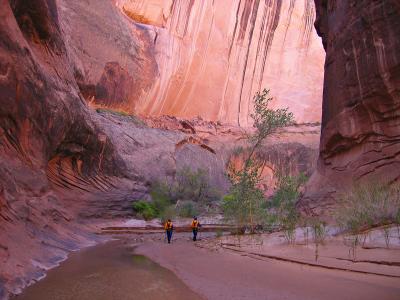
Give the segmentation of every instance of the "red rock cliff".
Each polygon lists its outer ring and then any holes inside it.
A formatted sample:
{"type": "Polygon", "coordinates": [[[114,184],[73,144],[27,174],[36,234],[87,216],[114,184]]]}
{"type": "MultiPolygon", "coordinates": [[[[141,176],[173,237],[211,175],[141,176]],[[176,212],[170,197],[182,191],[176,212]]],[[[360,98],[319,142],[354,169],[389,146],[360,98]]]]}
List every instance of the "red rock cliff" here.
{"type": "Polygon", "coordinates": [[[138,100],[136,107],[138,112],[150,115],[174,115],[185,117],[201,116],[206,119],[215,120],[247,126],[249,122],[249,112],[253,95],[265,87],[271,89],[271,93],[276,97],[275,106],[288,106],[294,112],[298,122],[320,122],[324,51],[313,26],[315,15],[315,8],[312,0],[299,1],[253,0],[202,1],[184,0],[117,0],[117,7],[137,24],[143,24],[153,37],[155,56],[160,74],[154,78],[154,83],[138,100]]]}
{"type": "Polygon", "coordinates": [[[342,189],[349,186],[355,181],[364,180],[391,182],[400,181],[400,2],[396,0],[378,1],[336,1],[316,0],[317,18],[315,25],[322,39],[326,52],[325,72],[322,113],[322,126],[318,172],[311,181],[307,195],[308,200],[319,199],[325,201],[309,201],[310,207],[321,208],[322,203],[333,204],[342,189]]]}

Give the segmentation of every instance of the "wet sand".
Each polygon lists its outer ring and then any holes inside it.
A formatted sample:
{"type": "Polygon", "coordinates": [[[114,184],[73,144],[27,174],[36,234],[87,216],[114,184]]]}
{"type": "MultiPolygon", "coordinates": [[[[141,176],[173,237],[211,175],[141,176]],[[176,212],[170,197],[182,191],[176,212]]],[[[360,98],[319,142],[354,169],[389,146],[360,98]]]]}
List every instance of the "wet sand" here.
{"type": "Polygon", "coordinates": [[[170,245],[158,241],[144,243],[136,249],[136,253],[145,255],[161,265],[171,270],[196,292],[208,299],[319,299],[349,299],[353,300],[362,299],[381,300],[400,299],[400,279],[342,271],[330,270],[273,260],[260,260],[227,251],[215,252],[197,247],[186,238],[180,238],[170,245]]]}
{"type": "Polygon", "coordinates": [[[202,299],[187,287],[175,274],[153,262],[144,256],[138,255],[133,255],[133,249],[120,241],[115,241],[91,247],[70,255],[69,259],[64,262],[58,267],[49,271],[46,278],[29,287],[20,295],[12,298],[18,300],[99,300],[164,299],[175,299],[179,300],[194,299],[202,299]]]}
{"type": "Polygon", "coordinates": [[[86,249],[73,254],[59,267],[49,271],[46,278],[26,289],[23,294],[14,298],[25,300],[85,300],[94,299],[98,300],[121,299],[207,299],[316,299],[383,300],[400,299],[400,278],[396,278],[326,269],[270,259],[259,259],[223,249],[213,251],[203,248],[207,240],[197,242],[197,246],[189,239],[188,234],[176,234],[173,244],[164,243],[162,235],[148,235],[142,244],[142,238],[125,237],[125,241],[116,241],[86,249]]]}

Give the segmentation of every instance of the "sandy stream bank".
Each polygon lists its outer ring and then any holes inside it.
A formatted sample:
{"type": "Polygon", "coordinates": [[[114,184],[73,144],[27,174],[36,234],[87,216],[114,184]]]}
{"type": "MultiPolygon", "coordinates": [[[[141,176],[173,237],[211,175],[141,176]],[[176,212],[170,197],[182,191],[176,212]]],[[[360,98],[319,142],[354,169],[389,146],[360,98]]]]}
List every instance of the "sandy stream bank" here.
{"type": "Polygon", "coordinates": [[[393,234],[393,244],[389,250],[379,243],[380,239],[371,234],[365,248],[358,249],[356,262],[348,260],[348,248],[337,239],[330,237],[324,245],[320,246],[318,262],[314,261],[314,244],[304,245],[300,239],[296,245],[286,245],[281,233],[259,235],[255,238],[243,237],[239,246],[235,236],[224,236],[217,239],[214,232],[203,232],[200,236],[201,240],[195,243],[191,241],[189,232],[175,233],[173,244],[167,244],[162,231],[144,234],[115,234],[111,236],[120,240],[82,250],[74,254],[59,267],[49,271],[48,276],[44,279],[25,290],[23,295],[15,298],[30,300],[42,299],[51,300],[116,299],[120,300],[141,299],[234,299],[381,299],[400,299],[400,250],[398,237],[393,234]],[[143,255],[151,259],[144,263],[134,259],[139,255],[143,255]]]}
{"type": "MultiPolygon", "coordinates": [[[[207,240],[198,241],[196,245],[190,241],[187,235],[182,235],[170,245],[159,240],[142,243],[135,249],[135,253],[145,255],[162,266],[172,271],[189,286],[192,290],[208,299],[337,299],[400,299],[400,277],[394,276],[384,276],[328,269],[319,267],[308,266],[303,264],[287,262],[247,255],[220,248],[216,251],[210,251],[207,240]]],[[[383,250],[398,259],[400,258],[398,249],[394,254],[388,250],[383,250]]],[[[282,244],[281,253],[283,254],[288,246],[282,244]]],[[[372,266],[370,271],[374,272],[375,266],[372,266]]],[[[249,252],[245,247],[242,251],[249,252]]],[[[325,248],[321,252],[323,257],[325,248]]],[[[277,247],[273,250],[277,252],[277,247]]],[[[346,250],[343,246],[341,250],[346,250]]]]}

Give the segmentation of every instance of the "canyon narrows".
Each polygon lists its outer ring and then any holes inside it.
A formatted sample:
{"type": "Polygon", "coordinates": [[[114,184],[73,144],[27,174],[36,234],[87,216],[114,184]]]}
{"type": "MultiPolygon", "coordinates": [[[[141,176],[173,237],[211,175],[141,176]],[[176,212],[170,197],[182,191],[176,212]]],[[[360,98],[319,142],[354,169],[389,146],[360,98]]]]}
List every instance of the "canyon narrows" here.
{"type": "Polygon", "coordinates": [[[307,213],[323,214],[336,203],[341,191],[348,189],[354,180],[377,179],[390,183],[400,180],[400,6],[396,0],[377,1],[273,0],[203,0],[34,0],[0,0],[0,300],[16,293],[45,275],[46,271],[64,259],[69,252],[102,240],[93,234],[104,221],[132,216],[132,201],[149,198],[149,184],[154,180],[175,175],[177,170],[187,166],[208,169],[211,185],[227,191],[229,184],[225,175],[228,162],[243,163],[240,155],[233,155],[237,147],[244,146],[243,134],[251,125],[252,100],[255,93],[266,87],[271,90],[273,108],[288,107],[294,112],[296,124],[280,131],[267,140],[259,154],[264,163],[263,175],[266,193],[273,193],[275,171],[284,170],[289,174],[306,173],[310,178],[298,207],[307,213]]]}

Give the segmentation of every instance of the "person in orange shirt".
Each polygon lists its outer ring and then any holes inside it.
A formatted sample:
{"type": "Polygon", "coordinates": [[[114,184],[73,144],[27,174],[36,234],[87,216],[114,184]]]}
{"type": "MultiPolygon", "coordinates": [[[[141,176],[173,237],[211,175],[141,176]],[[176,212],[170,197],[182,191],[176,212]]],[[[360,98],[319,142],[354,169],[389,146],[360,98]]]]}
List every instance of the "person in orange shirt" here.
{"type": "Polygon", "coordinates": [[[199,227],[201,227],[201,226],[195,215],[191,224],[191,226],[193,234],[193,241],[196,241],[197,239],[197,235],[199,227]]]}
{"type": "Polygon", "coordinates": [[[172,236],[173,230],[173,224],[171,220],[169,218],[168,221],[165,223],[164,228],[166,232],[168,243],[171,243],[172,236]]]}

